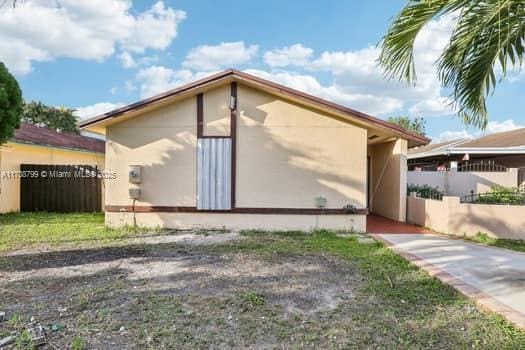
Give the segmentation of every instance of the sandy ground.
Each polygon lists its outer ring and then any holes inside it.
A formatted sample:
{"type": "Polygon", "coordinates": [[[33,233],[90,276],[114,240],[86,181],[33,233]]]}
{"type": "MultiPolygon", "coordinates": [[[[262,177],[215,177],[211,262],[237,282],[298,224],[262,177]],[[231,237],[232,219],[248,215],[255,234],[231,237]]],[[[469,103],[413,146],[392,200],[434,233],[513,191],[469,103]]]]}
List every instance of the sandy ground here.
{"type": "MultiPolygon", "coordinates": [[[[94,248],[82,250],[50,251],[20,251],[0,259],[0,292],[2,296],[1,307],[10,315],[17,313],[27,320],[32,317],[44,324],[55,321],[64,324],[67,328],[51,336],[49,348],[66,348],[75,335],[88,340],[89,348],[119,349],[132,348],[170,348],[167,338],[177,344],[185,344],[183,340],[190,336],[189,347],[212,343],[220,347],[241,346],[272,347],[278,343],[279,323],[285,325],[290,319],[297,318],[310,322],[319,322],[355,296],[353,292],[361,283],[360,275],[349,262],[323,255],[281,256],[269,260],[246,253],[234,251],[216,252],[205,247],[243,238],[237,232],[205,235],[192,233],[136,238],[116,247],[94,248]],[[265,328],[261,324],[269,326],[266,336],[258,334],[265,328]],[[172,332],[169,336],[156,334],[163,331],[172,332]],[[262,305],[258,306],[259,297],[262,305]]],[[[9,327],[3,322],[0,329],[6,331],[9,327]]]]}

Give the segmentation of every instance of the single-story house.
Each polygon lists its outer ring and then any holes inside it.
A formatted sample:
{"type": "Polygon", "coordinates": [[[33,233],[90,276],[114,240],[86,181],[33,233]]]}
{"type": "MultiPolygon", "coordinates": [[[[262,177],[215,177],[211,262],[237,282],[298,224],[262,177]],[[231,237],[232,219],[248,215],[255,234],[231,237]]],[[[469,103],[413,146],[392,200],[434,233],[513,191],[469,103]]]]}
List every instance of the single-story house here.
{"type": "Polygon", "coordinates": [[[488,135],[474,139],[462,139],[412,148],[408,150],[408,183],[416,185],[428,185],[439,188],[447,195],[463,197],[488,192],[495,186],[512,187],[525,187],[525,128],[488,135]]]}
{"type": "Polygon", "coordinates": [[[491,134],[474,139],[460,139],[439,143],[426,145],[409,149],[408,154],[409,170],[421,170],[439,168],[450,168],[451,162],[455,162],[459,167],[471,164],[492,164],[512,168],[516,168],[525,167],[525,128],[510,131],[491,134]]]}
{"type": "Polygon", "coordinates": [[[231,69],[81,122],[80,128],[106,135],[106,170],[116,173],[115,179],[106,181],[105,206],[106,223],[110,226],[129,224],[184,228],[192,227],[286,229],[303,229],[324,228],[366,230],[366,213],[373,212],[398,221],[404,221],[406,214],[407,147],[427,144],[429,139],[377,118],[240,71],[231,69]]]}
{"type": "Polygon", "coordinates": [[[23,165],[31,166],[42,165],[91,165],[103,169],[104,161],[105,141],[72,133],[59,132],[55,130],[22,122],[20,128],[15,131],[15,135],[5,144],[0,145],[0,213],[17,212],[21,210],[21,176],[20,172],[23,165]]]}

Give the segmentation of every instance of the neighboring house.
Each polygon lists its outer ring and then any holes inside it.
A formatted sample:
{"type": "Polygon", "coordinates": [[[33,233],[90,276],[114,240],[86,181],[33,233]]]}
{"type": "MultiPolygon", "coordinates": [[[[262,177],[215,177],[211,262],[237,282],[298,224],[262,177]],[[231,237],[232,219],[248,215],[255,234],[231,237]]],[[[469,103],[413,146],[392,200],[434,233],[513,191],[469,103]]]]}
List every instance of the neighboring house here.
{"type": "Polygon", "coordinates": [[[513,187],[525,185],[525,128],[515,130],[488,135],[475,139],[463,139],[411,148],[408,152],[408,182],[414,184],[426,184],[439,187],[448,195],[465,196],[473,193],[481,193],[489,191],[491,187],[496,186],[513,187]]]}
{"type": "Polygon", "coordinates": [[[106,182],[106,223],[111,226],[137,223],[144,226],[291,229],[310,229],[318,227],[365,230],[368,210],[395,220],[404,221],[406,213],[406,155],[408,147],[426,144],[429,140],[397,126],[365,114],[236,70],[229,70],[82,122],[80,126],[85,130],[106,134],[106,169],[116,174],[116,180],[106,182]]]}
{"type": "Polygon", "coordinates": [[[21,170],[21,165],[92,165],[103,169],[104,161],[105,141],[75,134],[58,132],[48,128],[22,123],[19,129],[15,131],[15,135],[6,143],[0,146],[0,213],[20,211],[21,203],[21,179],[16,173],[21,170]]]}

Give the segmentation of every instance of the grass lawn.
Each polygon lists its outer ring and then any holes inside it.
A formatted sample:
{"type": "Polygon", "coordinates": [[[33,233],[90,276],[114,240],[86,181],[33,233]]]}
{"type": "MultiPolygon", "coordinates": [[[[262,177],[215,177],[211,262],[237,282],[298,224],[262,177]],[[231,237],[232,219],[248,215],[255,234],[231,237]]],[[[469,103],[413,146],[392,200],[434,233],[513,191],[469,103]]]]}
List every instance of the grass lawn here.
{"type": "Polygon", "coordinates": [[[102,243],[117,240],[128,237],[136,236],[140,233],[132,228],[116,229],[109,229],[104,226],[104,216],[102,213],[90,214],[64,214],[42,213],[13,213],[11,214],[0,214],[0,252],[9,250],[29,248],[38,245],[50,245],[52,246],[70,244],[86,244],[90,242],[102,243]]]}
{"type": "Polygon", "coordinates": [[[479,233],[474,236],[464,237],[467,239],[472,241],[489,245],[508,249],[523,252],[525,252],[525,240],[516,240],[508,239],[494,238],[484,233],[479,233]]]}
{"type": "MultiPolygon", "coordinates": [[[[76,250],[64,249],[42,253],[36,252],[0,257],[0,310],[7,311],[9,322],[0,322],[0,338],[15,330],[21,331],[17,344],[24,347],[24,326],[31,316],[43,324],[60,323],[64,328],[50,335],[49,340],[55,348],[93,348],[116,349],[129,348],[156,349],[261,348],[309,349],[524,349],[525,333],[497,315],[481,311],[469,300],[448,286],[415,267],[379,243],[359,243],[355,236],[341,237],[330,231],[321,231],[310,234],[299,232],[244,232],[230,240],[218,242],[215,237],[226,234],[195,235],[195,242],[173,243],[169,234],[160,240],[138,244],[115,243],[114,237],[120,239],[127,234],[104,230],[99,216],[83,216],[83,225],[50,214],[59,232],[68,235],[66,242],[75,241],[76,232],[82,229],[76,250]],[[93,244],[98,235],[108,239],[93,244]]],[[[59,233],[52,232],[51,224],[42,223],[41,235],[36,237],[31,228],[39,226],[29,217],[18,220],[2,217],[2,222],[23,221],[30,232],[18,229],[20,239],[27,234],[31,243],[43,242],[46,231],[51,234],[55,243],[59,245],[59,233]]],[[[4,247],[19,245],[3,238],[4,247]]],[[[46,221],[43,213],[39,221],[46,221]]]]}

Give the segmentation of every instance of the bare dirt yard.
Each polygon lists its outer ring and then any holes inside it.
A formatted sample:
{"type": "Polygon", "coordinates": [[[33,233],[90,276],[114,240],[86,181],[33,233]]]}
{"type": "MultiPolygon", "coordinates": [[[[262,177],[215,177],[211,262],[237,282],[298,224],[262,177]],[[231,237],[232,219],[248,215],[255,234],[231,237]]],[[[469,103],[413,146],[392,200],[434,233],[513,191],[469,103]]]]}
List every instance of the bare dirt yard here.
{"type": "Polygon", "coordinates": [[[525,334],[498,316],[480,311],[468,300],[449,287],[414,267],[379,243],[360,243],[355,235],[340,237],[334,233],[322,231],[309,234],[298,232],[229,232],[160,233],[107,242],[101,245],[80,243],[75,248],[58,245],[4,252],[0,259],[0,311],[6,312],[6,320],[0,323],[0,339],[16,334],[16,340],[5,348],[32,348],[26,326],[32,317],[47,329],[47,349],[217,349],[243,348],[264,349],[346,349],[351,348],[396,349],[419,348],[450,349],[522,349],[525,345],[525,334]]]}

